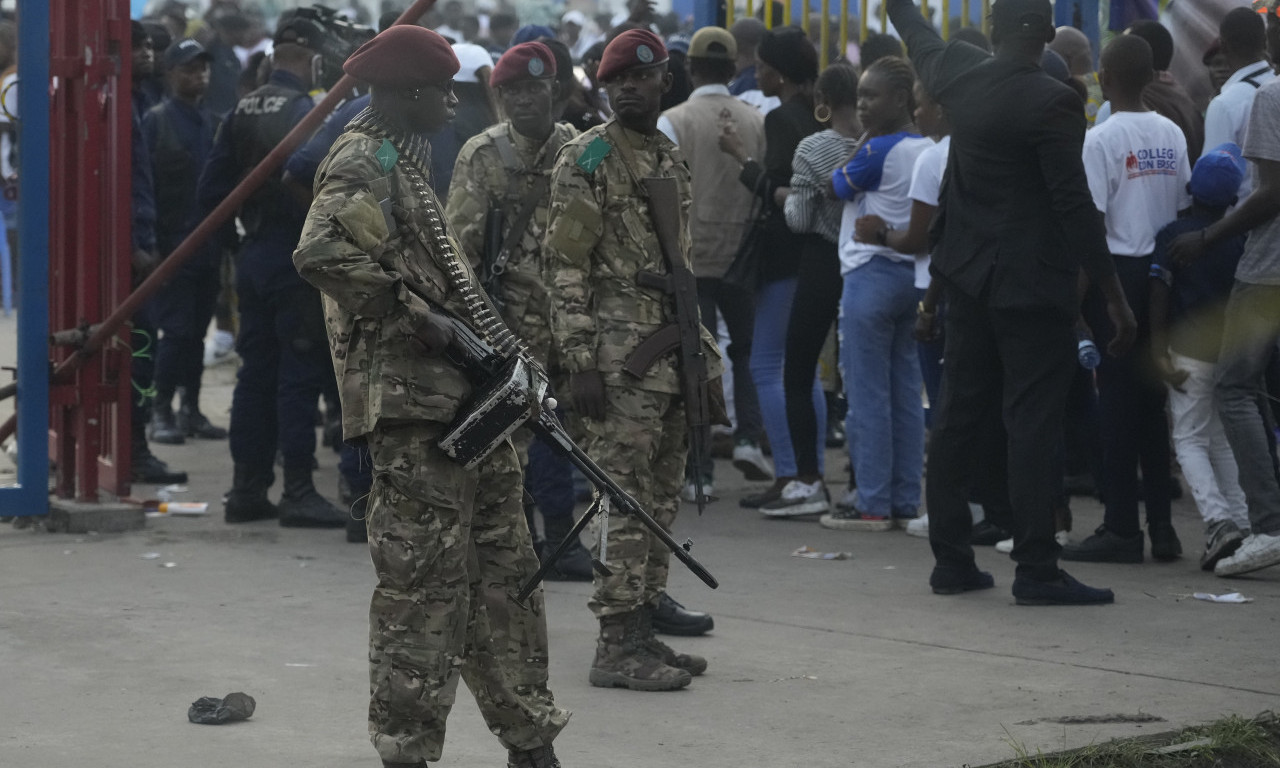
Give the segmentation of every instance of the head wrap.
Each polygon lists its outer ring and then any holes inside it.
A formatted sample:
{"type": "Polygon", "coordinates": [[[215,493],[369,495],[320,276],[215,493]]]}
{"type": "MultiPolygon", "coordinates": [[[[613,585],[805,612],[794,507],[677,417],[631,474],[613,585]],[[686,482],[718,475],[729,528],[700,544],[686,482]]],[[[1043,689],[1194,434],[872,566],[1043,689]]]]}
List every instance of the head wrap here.
{"type": "Polygon", "coordinates": [[[786,79],[796,83],[813,82],[818,76],[818,61],[816,52],[810,39],[798,27],[786,27],[769,30],[762,38],[757,50],[758,58],[776,70],[786,79]]]}

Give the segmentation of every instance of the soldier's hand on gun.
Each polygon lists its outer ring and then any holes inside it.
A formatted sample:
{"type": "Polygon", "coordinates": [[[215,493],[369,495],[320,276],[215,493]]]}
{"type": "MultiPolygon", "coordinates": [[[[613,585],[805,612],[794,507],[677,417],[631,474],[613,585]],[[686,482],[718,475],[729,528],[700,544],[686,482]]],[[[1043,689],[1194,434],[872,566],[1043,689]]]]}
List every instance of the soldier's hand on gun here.
{"type": "Polygon", "coordinates": [[[434,312],[428,312],[425,318],[420,319],[415,330],[414,338],[421,346],[426,356],[435,357],[444,353],[453,339],[453,326],[444,318],[434,312]]]}
{"type": "Polygon", "coordinates": [[[601,374],[595,370],[571,373],[570,386],[574,407],[580,415],[599,421],[605,419],[605,388],[601,374]]]}

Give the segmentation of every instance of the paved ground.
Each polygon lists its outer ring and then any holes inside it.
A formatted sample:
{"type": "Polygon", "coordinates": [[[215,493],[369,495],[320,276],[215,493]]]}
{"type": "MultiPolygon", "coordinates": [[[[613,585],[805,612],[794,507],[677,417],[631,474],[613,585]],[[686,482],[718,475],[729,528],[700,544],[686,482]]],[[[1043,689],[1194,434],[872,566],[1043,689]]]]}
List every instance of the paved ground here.
{"type": "MultiPolygon", "coordinates": [[[[557,746],[567,768],[907,766],[979,765],[1014,755],[1010,742],[1045,751],[1280,707],[1280,676],[1274,658],[1280,627],[1280,569],[1227,583],[1197,570],[1199,526],[1190,500],[1175,505],[1175,522],[1191,556],[1177,563],[1072,568],[1084,581],[1116,588],[1116,606],[1081,608],[1016,608],[1009,593],[1012,563],[988,549],[979,562],[996,574],[997,590],[957,597],[934,597],[925,584],[931,562],[927,543],[900,533],[862,534],[826,531],[813,523],[769,521],[736,506],[743,488],[726,465],[720,472],[722,501],[700,518],[689,508],[677,524],[677,537],[693,536],[696,554],[723,582],[714,593],[684,571],[674,570],[671,592],[689,606],[713,612],[718,626],[712,636],[673,643],[709,657],[711,670],[683,693],[649,694],[594,689],[585,681],[595,639],[585,585],[550,584],[548,590],[553,689],[575,716],[557,746]],[[1160,722],[1061,724],[1055,718],[1139,714],[1161,718],[1160,722]],[[1235,591],[1255,599],[1248,605],[1219,605],[1193,600],[1190,593],[1235,591]],[[798,546],[853,553],[848,561],[812,561],[789,556],[798,546]]],[[[106,536],[51,535],[0,527],[0,766],[23,768],[219,766],[341,768],[378,765],[364,734],[366,605],[373,581],[367,551],[333,531],[289,531],[269,523],[226,527],[217,503],[230,478],[226,444],[204,442],[157,451],[192,475],[187,499],[214,503],[209,518],[152,518],[143,532],[106,536]],[[211,728],[187,724],[185,710],[197,697],[244,690],[258,699],[258,713],[247,723],[211,728]]],[[[505,763],[466,693],[460,694],[443,765],[477,768],[505,763]]],[[[224,367],[208,372],[207,411],[224,425],[233,371],[224,367]]],[[[1097,504],[1075,502],[1077,536],[1098,523],[1097,504]]]]}

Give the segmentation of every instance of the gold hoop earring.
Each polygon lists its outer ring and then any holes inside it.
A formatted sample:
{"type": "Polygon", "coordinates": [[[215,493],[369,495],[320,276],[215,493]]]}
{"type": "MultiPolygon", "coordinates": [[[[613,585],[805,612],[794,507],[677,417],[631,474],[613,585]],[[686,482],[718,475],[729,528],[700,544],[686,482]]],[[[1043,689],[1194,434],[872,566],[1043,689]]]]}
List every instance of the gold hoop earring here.
{"type": "Polygon", "coordinates": [[[830,107],[825,104],[819,104],[814,109],[813,115],[816,121],[820,123],[826,123],[830,121],[832,117],[832,112],[830,107]],[[820,112],[825,109],[825,113],[820,112]]]}

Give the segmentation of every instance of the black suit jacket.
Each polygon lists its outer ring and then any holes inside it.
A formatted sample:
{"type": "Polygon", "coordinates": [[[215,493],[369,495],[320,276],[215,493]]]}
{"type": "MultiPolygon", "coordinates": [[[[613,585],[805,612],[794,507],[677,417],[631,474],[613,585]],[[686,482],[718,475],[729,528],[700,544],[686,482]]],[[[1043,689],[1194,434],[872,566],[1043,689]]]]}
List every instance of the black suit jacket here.
{"type": "Polygon", "coordinates": [[[1079,95],[1035,66],[992,57],[983,50],[963,42],[947,44],[920,15],[911,0],[890,0],[889,14],[927,91],[945,108],[952,128],[951,149],[934,228],[935,244],[932,269],[963,292],[999,309],[1054,309],[1075,319],[1079,311],[1078,274],[1082,266],[1095,282],[1113,272],[1103,219],[1092,202],[1081,157],[1086,123],[1079,95]]]}

